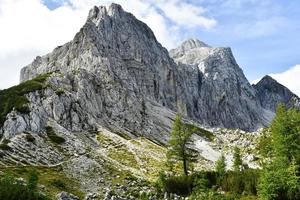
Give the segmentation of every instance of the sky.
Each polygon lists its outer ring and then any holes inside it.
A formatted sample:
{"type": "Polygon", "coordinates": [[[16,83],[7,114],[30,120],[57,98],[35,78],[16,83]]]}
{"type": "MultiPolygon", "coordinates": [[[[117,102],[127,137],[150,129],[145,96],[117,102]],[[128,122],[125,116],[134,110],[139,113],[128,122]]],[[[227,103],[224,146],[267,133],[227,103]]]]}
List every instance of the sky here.
{"type": "Polygon", "coordinates": [[[174,48],[187,38],[196,38],[214,47],[231,47],[236,59],[249,81],[253,83],[268,74],[300,96],[300,38],[300,0],[294,0],[161,0],[38,0],[0,0],[0,90],[18,84],[20,69],[33,61],[36,56],[51,52],[54,48],[71,40],[85,22],[90,8],[95,5],[108,5],[113,2],[121,4],[124,9],[132,13],[139,19],[148,24],[153,31],[159,42],[168,49],[174,48]]]}

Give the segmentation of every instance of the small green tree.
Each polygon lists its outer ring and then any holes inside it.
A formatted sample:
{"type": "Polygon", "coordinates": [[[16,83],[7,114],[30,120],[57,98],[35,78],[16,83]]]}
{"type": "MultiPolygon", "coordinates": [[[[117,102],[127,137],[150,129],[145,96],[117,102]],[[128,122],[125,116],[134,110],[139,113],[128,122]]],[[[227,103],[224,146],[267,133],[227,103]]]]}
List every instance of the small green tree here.
{"type": "Polygon", "coordinates": [[[226,165],[225,158],[224,154],[221,154],[220,158],[216,161],[216,165],[215,169],[217,174],[217,178],[218,176],[217,181],[219,186],[221,185],[226,175],[226,165]]]}
{"type": "Polygon", "coordinates": [[[243,169],[243,162],[241,156],[240,150],[237,146],[234,148],[233,157],[233,170],[236,171],[242,171],[243,169]]]}
{"type": "Polygon", "coordinates": [[[226,165],[225,158],[224,154],[221,154],[220,158],[216,161],[216,165],[215,169],[218,175],[218,176],[222,176],[225,175],[226,171],[226,165]]]}
{"type": "Polygon", "coordinates": [[[188,175],[189,167],[189,163],[192,163],[196,161],[197,156],[194,150],[192,150],[189,146],[191,142],[191,136],[193,133],[193,129],[189,128],[189,126],[186,126],[182,121],[182,117],[179,115],[177,115],[173,124],[173,126],[171,136],[169,142],[169,146],[167,154],[168,159],[168,163],[172,164],[177,162],[181,162],[182,164],[183,171],[185,175],[188,175]]]}

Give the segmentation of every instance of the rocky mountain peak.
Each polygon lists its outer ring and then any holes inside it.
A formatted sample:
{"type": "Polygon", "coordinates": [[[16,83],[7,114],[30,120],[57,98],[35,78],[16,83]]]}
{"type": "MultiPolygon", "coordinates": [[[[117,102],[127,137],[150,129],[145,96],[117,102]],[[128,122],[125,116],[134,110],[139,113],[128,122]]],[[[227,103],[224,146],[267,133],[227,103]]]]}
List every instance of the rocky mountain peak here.
{"type": "Polygon", "coordinates": [[[179,47],[180,48],[185,51],[197,48],[206,47],[210,47],[210,46],[203,42],[195,38],[190,38],[192,39],[189,39],[183,42],[179,47]]]}
{"type": "Polygon", "coordinates": [[[296,107],[300,109],[300,98],[292,92],[287,88],[268,75],[265,75],[257,84],[253,85],[257,92],[257,95],[261,103],[261,104],[264,108],[273,111],[274,113],[279,103],[284,103],[288,108],[292,107],[296,107]]]}

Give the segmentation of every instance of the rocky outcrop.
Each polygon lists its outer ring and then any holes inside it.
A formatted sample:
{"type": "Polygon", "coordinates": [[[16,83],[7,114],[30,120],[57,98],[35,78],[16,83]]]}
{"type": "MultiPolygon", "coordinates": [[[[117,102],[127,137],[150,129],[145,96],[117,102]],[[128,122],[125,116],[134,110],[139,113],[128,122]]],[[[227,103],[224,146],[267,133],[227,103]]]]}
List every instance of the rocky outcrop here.
{"type": "Polygon", "coordinates": [[[295,107],[299,109],[300,109],[300,98],[289,90],[289,89],[279,83],[271,77],[267,75],[262,78],[257,84],[253,85],[257,92],[257,95],[259,99],[261,104],[264,108],[272,111],[275,112],[277,107],[279,103],[281,103],[285,104],[288,108],[295,107]]]}

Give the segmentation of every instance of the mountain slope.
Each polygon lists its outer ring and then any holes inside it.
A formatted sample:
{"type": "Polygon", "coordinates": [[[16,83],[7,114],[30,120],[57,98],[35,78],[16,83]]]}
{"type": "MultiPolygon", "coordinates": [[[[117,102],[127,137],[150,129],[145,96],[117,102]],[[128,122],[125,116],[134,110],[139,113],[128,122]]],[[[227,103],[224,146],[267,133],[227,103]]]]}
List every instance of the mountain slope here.
{"type": "Polygon", "coordinates": [[[289,90],[289,89],[279,83],[271,77],[267,75],[262,78],[257,84],[253,85],[257,92],[257,95],[261,103],[261,104],[264,108],[275,112],[277,107],[279,103],[281,103],[285,104],[288,108],[293,107],[300,109],[300,98],[289,90]]]}

